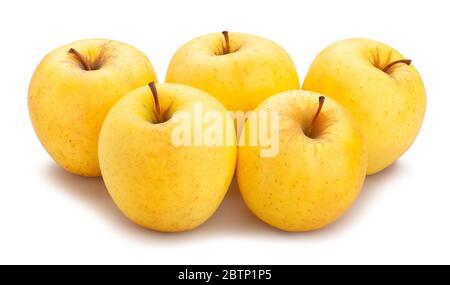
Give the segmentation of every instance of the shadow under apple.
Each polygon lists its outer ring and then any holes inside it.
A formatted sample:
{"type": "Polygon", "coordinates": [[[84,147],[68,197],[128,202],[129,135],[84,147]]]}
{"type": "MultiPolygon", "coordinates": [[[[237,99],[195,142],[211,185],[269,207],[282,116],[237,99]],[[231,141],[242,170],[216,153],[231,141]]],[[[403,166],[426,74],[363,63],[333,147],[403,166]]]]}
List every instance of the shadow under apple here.
{"type": "Polygon", "coordinates": [[[365,216],[364,213],[370,207],[379,207],[370,202],[378,195],[382,195],[382,191],[394,191],[387,186],[392,178],[398,176],[407,171],[406,166],[399,160],[394,163],[379,173],[367,176],[365,179],[364,185],[358,197],[352,206],[343,216],[333,223],[322,229],[315,231],[303,233],[306,236],[331,236],[340,232],[348,230],[356,223],[365,216]]]}
{"type": "Polygon", "coordinates": [[[67,172],[53,163],[50,163],[44,168],[43,173],[48,181],[58,186],[60,190],[72,198],[88,204],[89,207],[95,208],[97,213],[108,223],[113,223],[121,232],[134,237],[155,240],[168,241],[181,239],[185,242],[190,239],[197,239],[201,237],[221,236],[231,234],[249,234],[253,235],[257,233],[266,231],[270,232],[277,231],[258,220],[247,208],[240,196],[236,180],[234,178],[229,190],[222,204],[211,218],[205,223],[198,228],[187,232],[179,233],[165,233],[149,230],[134,224],[125,217],[115,205],[111,198],[101,177],[82,177],[67,172]]]}
{"type": "Polygon", "coordinates": [[[96,178],[82,177],[68,173],[53,163],[49,164],[43,171],[48,180],[55,184],[70,197],[81,201],[96,209],[98,213],[108,223],[112,223],[125,235],[145,241],[157,241],[163,243],[183,242],[196,241],[202,238],[233,236],[251,236],[261,238],[269,238],[274,235],[283,238],[310,239],[308,238],[326,237],[347,230],[363,216],[363,212],[370,206],[370,202],[375,195],[380,195],[380,191],[393,191],[387,187],[382,187],[387,181],[405,170],[402,162],[398,161],[380,173],[366,177],[365,183],[361,193],[355,203],[344,216],[334,223],[320,230],[304,233],[289,233],[277,230],[261,221],[249,211],[240,195],[235,176],[229,190],[223,202],[214,215],[205,223],[198,228],[187,232],[179,233],[164,233],[149,230],[134,224],[126,218],[114,204],[105,186],[101,177],[96,178]]]}
{"type": "Polygon", "coordinates": [[[90,207],[95,209],[97,213],[105,219],[105,222],[115,221],[121,225],[125,225],[130,222],[123,216],[118,208],[114,204],[101,177],[84,177],[69,173],[53,163],[49,163],[43,170],[43,173],[47,180],[58,186],[58,190],[65,193],[70,198],[86,203],[90,207]]]}

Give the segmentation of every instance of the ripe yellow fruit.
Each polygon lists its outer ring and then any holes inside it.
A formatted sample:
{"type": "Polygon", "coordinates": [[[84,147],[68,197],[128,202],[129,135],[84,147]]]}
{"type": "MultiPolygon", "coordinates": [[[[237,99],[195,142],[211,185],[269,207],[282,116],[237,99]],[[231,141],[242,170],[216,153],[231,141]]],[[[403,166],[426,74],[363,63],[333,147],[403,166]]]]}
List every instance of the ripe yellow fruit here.
{"type": "Polygon", "coordinates": [[[166,77],[166,82],[186,84],[203,90],[214,96],[225,105],[228,110],[248,111],[253,109],[262,101],[272,95],[286,90],[299,89],[300,87],[295,65],[285,50],[272,41],[258,36],[247,34],[222,32],[209,34],[193,39],[177,50],[170,63],[166,77]]]}
{"type": "Polygon", "coordinates": [[[99,132],[104,119],[111,106],[120,98],[131,90],[155,80],[156,76],[150,61],[140,50],[123,43],[105,39],[87,39],[74,42],[58,48],[47,55],[41,62],[35,71],[29,86],[28,104],[31,120],[37,135],[50,156],[62,167],[70,172],[85,176],[100,176],[97,147],[99,132]]]}
{"type": "Polygon", "coordinates": [[[423,83],[418,72],[408,59],[392,48],[382,43],[367,39],[356,38],[340,41],[329,46],[319,53],[310,67],[303,84],[302,89],[322,93],[336,100],[350,111],[359,124],[368,148],[368,174],[373,174],[382,170],[397,160],[413,143],[420,129],[424,117],[426,106],[426,97],[423,83]]]}
{"type": "Polygon", "coordinates": [[[157,106],[148,87],[139,88],[131,92],[119,101],[111,110],[104,121],[99,140],[99,157],[102,174],[106,185],[115,203],[130,220],[144,227],[160,231],[172,232],[190,230],[202,224],[215,212],[227,191],[235,170],[237,151],[235,133],[232,120],[223,105],[210,95],[198,89],[178,84],[163,83],[154,85],[158,100],[157,106]],[[230,145],[208,145],[179,146],[175,145],[172,137],[180,123],[179,119],[183,118],[183,114],[190,118],[203,115],[211,110],[232,128],[224,129],[222,135],[232,139],[230,145]],[[201,107],[204,113],[196,113],[198,103],[201,107]]]}
{"type": "MultiPolygon", "coordinates": [[[[367,154],[357,124],[343,107],[331,99],[323,97],[316,93],[296,90],[284,92],[273,96],[264,101],[256,108],[255,112],[279,112],[279,154],[273,157],[260,157],[262,146],[241,146],[242,140],[238,148],[237,177],[240,191],[249,209],[263,221],[277,228],[287,231],[307,231],[319,229],[338,219],[352,204],[358,195],[365,179],[367,160],[367,154]]],[[[247,121],[244,131],[246,136],[241,136],[241,140],[248,135],[249,129],[249,121],[247,121]]]]}

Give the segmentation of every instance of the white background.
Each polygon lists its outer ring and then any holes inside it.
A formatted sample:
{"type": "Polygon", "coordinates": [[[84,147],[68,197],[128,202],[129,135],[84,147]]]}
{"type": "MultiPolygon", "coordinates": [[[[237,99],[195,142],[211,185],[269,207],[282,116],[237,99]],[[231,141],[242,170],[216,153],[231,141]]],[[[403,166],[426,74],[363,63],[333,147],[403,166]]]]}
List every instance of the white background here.
{"type": "Polygon", "coordinates": [[[254,263],[258,264],[387,263],[450,263],[450,198],[449,175],[450,145],[449,139],[450,75],[449,7],[446,1],[307,1],[188,1],[39,1],[0,1],[0,96],[1,103],[0,178],[0,263],[90,263],[203,264],[254,263]],[[31,127],[27,109],[27,87],[34,69],[44,55],[56,47],[81,38],[102,37],[124,41],[144,51],[152,61],[162,82],[171,56],[179,46],[195,36],[224,29],[257,34],[274,40],[288,51],[296,63],[301,81],[314,57],[325,46],[337,40],[355,36],[372,38],[389,44],[411,59],[421,73],[427,89],[427,111],[421,133],[413,146],[400,160],[380,174],[367,178],[362,194],[348,213],[337,222],[322,230],[309,233],[285,233],[267,226],[250,214],[241,200],[236,186],[232,187],[221,207],[207,223],[194,231],[175,234],[164,234],[143,229],[131,223],[116,209],[100,178],[82,178],[67,173],[56,166],[39,143],[31,127]]]}

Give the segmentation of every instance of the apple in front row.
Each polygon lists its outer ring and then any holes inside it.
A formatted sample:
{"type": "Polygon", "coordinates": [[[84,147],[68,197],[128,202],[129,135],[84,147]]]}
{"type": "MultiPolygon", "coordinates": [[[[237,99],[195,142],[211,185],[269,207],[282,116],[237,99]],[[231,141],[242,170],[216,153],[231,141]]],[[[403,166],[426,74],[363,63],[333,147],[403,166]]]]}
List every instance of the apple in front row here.
{"type": "Polygon", "coordinates": [[[295,66],[291,58],[285,50],[273,41],[255,35],[225,32],[219,33],[214,33],[201,36],[190,41],[178,49],[170,61],[166,76],[166,82],[185,84],[204,90],[222,102],[228,110],[241,111],[249,111],[253,109],[262,101],[268,97],[285,90],[299,89],[299,82],[295,66]]]}
{"type": "Polygon", "coordinates": [[[116,41],[104,39],[85,39],[68,44],[54,50],[43,59],[35,71],[29,86],[28,99],[29,112],[34,129],[43,146],[54,160],[67,171],[84,176],[100,176],[97,147],[99,132],[105,117],[110,108],[117,100],[130,91],[157,79],[151,63],[144,53],[129,45],[116,41]]]}
{"type": "MultiPolygon", "coordinates": [[[[266,146],[258,145],[253,146],[241,141],[238,149],[237,178],[242,197],[251,211],[263,221],[277,228],[287,231],[307,231],[319,229],[338,219],[352,204],[360,192],[366,175],[367,155],[358,125],[344,108],[333,100],[312,92],[296,90],[281,93],[273,96],[264,101],[256,108],[255,112],[279,112],[279,154],[272,157],[261,157],[260,152],[266,146]]],[[[244,127],[242,140],[247,139],[249,130],[249,120],[244,127]]]]}
{"type": "Polygon", "coordinates": [[[361,129],[368,148],[368,174],[373,174],[382,170],[397,160],[413,143],[419,131],[423,121],[426,107],[426,97],[423,83],[418,72],[411,63],[411,61],[389,46],[379,42],[367,39],[356,38],[340,41],[329,46],[319,53],[310,67],[303,84],[302,89],[322,93],[334,99],[347,108],[357,121],[361,129]]]}
{"type": "MultiPolygon", "coordinates": [[[[107,188],[115,203],[130,220],[144,227],[159,231],[172,232],[189,230],[197,227],[207,220],[219,206],[227,191],[234,174],[237,150],[235,132],[232,118],[221,103],[205,92],[192,87],[171,83],[151,84],[140,88],[131,92],[116,103],[108,114],[101,129],[99,141],[99,158],[102,175],[107,188]],[[225,140],[214,145],[202,144],[194,144],[195,130],[188,143],[180,145],[174,142],[174,134],[178,133],[177,129],[183,125],[181,119],[186,116],[194,120],[199,117],[202,125],[209,126],[204,117],[213,110],[221,122],[229,127],[217,128],[215,135],[225,140]],[[198,113],[196,108],[200,103],[202,112],[198,113]],[[227,139],[231,138],[231,144],[224,144],[227,139]]],[[[192,129],[187,129],[184,134],[189,138],[192,129]]],[[[188,127],[194,124],[188,123],[188,127]]]]}

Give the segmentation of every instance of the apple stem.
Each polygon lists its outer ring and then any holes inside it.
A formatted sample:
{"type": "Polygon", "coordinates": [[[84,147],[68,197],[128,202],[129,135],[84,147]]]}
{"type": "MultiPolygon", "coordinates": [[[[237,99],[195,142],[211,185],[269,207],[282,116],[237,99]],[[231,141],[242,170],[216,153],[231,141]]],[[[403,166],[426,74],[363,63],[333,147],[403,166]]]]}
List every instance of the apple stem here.
{"type": "Polygon", "coordinates": [[[312,130],[315,123],[320,113],[323,106],[325,100],[325,96],[320,96],[319,99],[319,104],[316,112],[314,116],[308,129],[307,129],[305,134],[308,136],[310,136],[311,130],[312,130]]]}
{"type": "Polygon", "coordinates": [[[83,69],[86,70],[91,70],[90,66],[89,65],[83,55],[80,54],[76,49],[72,48],[70,48],[69,51],[69,53],[73,54],[82,65],[83,69]]]}
{"type": "Polygon", "coordinates": [[[153,81],[148,84],[148,85],[150,89],[153,96],[156,112],[156,119],[158,123],[164,122],[162,117],[163,113],[161,111],[156,87],[154,82],[153,81]]]}
{"type": "Polygon", "coordinates": [[[393,65],[401,63],[409,65],[411,64],[412,60],[408,59],[399,59],[401,60],[397,60],[392,62],[385,67],[384,66],[383,72],[387,72],[393,65]]]}
{"type": "Polygon", "coordinates": [[[230,50],[229,35],[228,31],[222,31],[222,35],[223,35],[225,39],[224,54],[229,54],[230,52],[230,50]]]}

